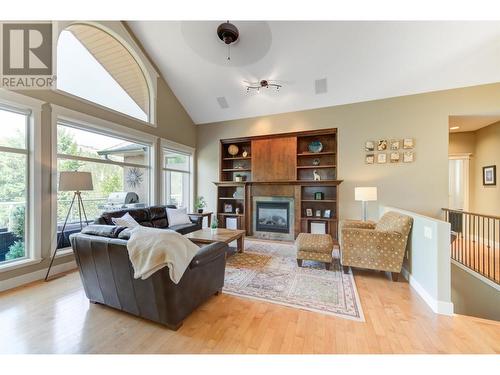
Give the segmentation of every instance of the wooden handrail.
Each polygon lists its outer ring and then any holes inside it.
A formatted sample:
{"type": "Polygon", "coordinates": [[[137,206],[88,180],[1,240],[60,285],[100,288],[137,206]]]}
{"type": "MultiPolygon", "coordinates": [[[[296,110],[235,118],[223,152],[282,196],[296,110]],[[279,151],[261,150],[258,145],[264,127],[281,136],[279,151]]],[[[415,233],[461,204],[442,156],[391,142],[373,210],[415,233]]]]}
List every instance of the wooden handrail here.
{"type": "Polygon", "coordinates": [[[443,208],[441,209],[446,212],[460,213],[464,214],[478,216],[476,217],[495,219],[500,220],[500,216],[490,215],[481,214],[477,213],[460,210],[455,209],[443,208]]]}

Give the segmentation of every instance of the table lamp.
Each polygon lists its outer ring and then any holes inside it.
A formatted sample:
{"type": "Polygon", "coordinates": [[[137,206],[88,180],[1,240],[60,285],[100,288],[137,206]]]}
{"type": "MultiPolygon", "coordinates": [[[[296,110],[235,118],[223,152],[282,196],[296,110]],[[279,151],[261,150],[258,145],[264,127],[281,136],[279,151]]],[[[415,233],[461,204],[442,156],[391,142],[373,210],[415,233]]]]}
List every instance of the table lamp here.
{"type": "Polygon", "coordinates": [[[370,201],[376,201],[377,199],[377,188],[375,187],[355,187],[355,200],[357,201],[361,201],[362,203],[363,215],[363,221],[367,221],[367,202],[370,201]]]}
{"type": "Polygon", "coordinates": [[[56,248],[53,254],[45,277],[45,281],[48,281],[49,274],[59,247],[60,247],[61,241],[64,241],[64,232],[73,206],[76,199],[78,206],[79,221],[81,230],[83,229],[82,214],[83,213],[86,225],[88,222],[81,195],[81,191],[89,191],[93,190],[92,176],[90,172],[83,172],[73,171],[71,172],[60,172],[58,191],[70,191],[74,192],[73,197],[66,216],[62,229],[61,234],[57,242],[56,248]]]}

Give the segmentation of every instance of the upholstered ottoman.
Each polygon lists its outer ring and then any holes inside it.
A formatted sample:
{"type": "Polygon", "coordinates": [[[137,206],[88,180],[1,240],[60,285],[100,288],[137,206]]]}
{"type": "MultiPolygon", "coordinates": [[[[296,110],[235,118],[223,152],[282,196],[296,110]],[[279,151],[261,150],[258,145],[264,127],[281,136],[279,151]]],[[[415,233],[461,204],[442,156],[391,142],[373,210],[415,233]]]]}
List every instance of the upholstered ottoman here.
{"type": "Polygon", "coordinates": [[[300,233],[295,242],[297,253],[297,263],[300,268],[303,260],[311,260],[325,263],[325,268],[329,270],[333,259],[332,255],[333,247],[333,242],[332,237],[328,234],[320,234],[300,233]]]}

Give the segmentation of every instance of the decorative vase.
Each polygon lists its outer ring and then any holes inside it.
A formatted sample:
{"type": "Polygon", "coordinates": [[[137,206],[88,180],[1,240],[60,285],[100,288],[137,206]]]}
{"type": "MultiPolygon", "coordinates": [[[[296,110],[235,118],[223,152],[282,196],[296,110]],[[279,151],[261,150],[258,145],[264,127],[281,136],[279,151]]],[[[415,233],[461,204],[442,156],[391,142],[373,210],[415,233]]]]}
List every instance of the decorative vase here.
{"type": "Polygon", "coordinates": [[[199,214],[202,214],[203,212],[203,208],[199,208],[198,211],[199,214]]]}
{"type": "Polygon", "coordinates": [[[322,151],[323,149],[323,144],[319,141],[313,141],[309,143],[308,148],[311,153],[318,153],[322,151]]]}

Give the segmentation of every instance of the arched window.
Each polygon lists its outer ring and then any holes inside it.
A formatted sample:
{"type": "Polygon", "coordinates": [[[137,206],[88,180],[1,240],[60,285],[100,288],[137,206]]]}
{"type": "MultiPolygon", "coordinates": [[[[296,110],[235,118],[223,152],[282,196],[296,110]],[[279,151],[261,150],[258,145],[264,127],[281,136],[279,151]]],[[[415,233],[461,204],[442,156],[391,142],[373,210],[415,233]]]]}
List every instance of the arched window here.
{"type": "Polygon", "coordinates": [[[140,66],[127,48],[111,35],[96,27],[84,24],[73,24],[64,29],[60,34],[57,47],[57,88],[71,94],[96,103],[144,121],[150,121],[150,101],[149,88],[143,72],[140,66]]]}

